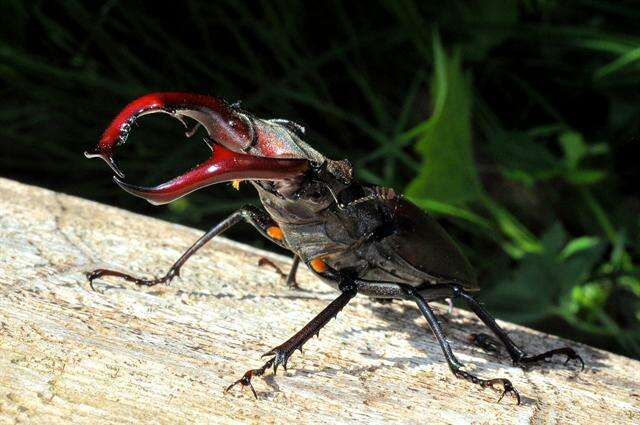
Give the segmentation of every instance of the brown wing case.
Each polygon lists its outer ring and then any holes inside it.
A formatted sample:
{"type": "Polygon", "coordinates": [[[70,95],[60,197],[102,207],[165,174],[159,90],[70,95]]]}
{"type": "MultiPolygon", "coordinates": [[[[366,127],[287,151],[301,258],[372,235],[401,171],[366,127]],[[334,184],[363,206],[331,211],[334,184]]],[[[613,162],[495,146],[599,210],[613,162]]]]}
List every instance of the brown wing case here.
{"type": "Polygon", "coordinates": [[[435,220],[414,204],[404,199],[400,198],[389,202],[394,211],[392,220],[395,228],[393,233],[383,240],[392,253],[419,271],[435,278],[436,281],[455,281],[460,283],[467,289],[479,289],[474,270],[455,242],[435,220]]]}

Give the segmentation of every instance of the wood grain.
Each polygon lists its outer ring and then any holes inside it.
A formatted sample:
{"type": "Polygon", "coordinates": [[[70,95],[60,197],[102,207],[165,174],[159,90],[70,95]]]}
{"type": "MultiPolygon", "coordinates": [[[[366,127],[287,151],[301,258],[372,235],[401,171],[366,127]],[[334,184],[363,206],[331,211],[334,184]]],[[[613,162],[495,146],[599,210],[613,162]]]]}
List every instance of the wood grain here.
{"type": "MultiPolygon", "coordinates": [[[[260,355],[291,336],[337,295],[305,270],[298,275],[303,291],[290,290],[273,270],[256,265],[263,255],[284,266],[291,260],[219,237],[186,264],[180,279],[167,286],[142,289],[116,279],[99,280],[93,292],[85,282],[84,271],[103,266],[150,276],[163,272],[203,232],[133,214],[111,207],[6,180],[0,178],[0,423],[302,423],[640,423],[640,362],[572,342],[588,364],[582,373],[557,361],[526,371],[511,366],[505,354],[495,357],[467,344],[467,334],[484,330],[477,320],[465,311],[456,309],[451,317],[441,309],[444,325],[460,359],[482,377],[507,377],[523,395],[523,404],[516,407],[511,399],[496,404],[497,394],[452,377],[438,347],[415,306],[408,302],[384,304],[359,296],[290,362],[289,371],[254,381],[260,399],[238,388],[224,395],[223,389],[248,369],[262,365],[260,355]]],[[[517,342],[536,352],[568,343],[555,337],[505,323],[517,342]]]]}

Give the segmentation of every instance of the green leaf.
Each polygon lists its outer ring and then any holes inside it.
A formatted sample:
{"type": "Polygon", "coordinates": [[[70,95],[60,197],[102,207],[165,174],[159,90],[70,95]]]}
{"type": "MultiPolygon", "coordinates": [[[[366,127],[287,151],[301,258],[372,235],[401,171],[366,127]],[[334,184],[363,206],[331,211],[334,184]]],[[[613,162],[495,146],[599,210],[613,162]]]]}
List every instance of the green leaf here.
{"type": "Polygon", "coordinates": [[[500,281],[492,288],[480,295],[482,299],[490,310],[500,311],[503,318],[520,322],[533,322],[549,315],[554,307],[554,295],[557,285],[557,281],[554,275],[554,268],[556,264],[555,258],[562,248],[567,235],[560,225],[554,225],[541,237],[541,243],[544,248],[540,253],[528,254],[523,257],[516,268],[509,277],[500,281]]]}
{"type": "Polygon", "coordinates": [[[581,134],[573,131],[568,131],[560,134],[559,138],[559,142],[564,152],[565,160],[565,169],[563,177],[570,183],[577,185],[587,185],[597,183],[601,181],[606,177],[607,173],[601,170],[585,168],[580,168],[580,161],[584,158],[591,155],[599,155],[606,152],[606,147],[604,150],[601,144],[596,144],[592,146],[586,144],[581,134]]]}
{"type": "Polygon", "coordinates": [[[564,247],[559,257],[562,262],[567,259],[573,255],[585,250],[589,249],[601,243],[601,241],[598,237],[588,236],[584,236],[573,239],[564,247]]]}
{"type": "MultiPolygon", "coordinates": [[[[532,253],[542,252],[543,248],[540,242],[536,237],[505,208],[498,204],[487,196],[482,196],[483,205],[486,207],[493,217],[499,229],[513,241],[513,246],[518,249],[513,252],[532,253]]],[[[518,256],[514,258],[520,258],[518,256]]]]}
{"type": "Polygon", "coordinates": [[[609,292],[605,286],[599,283],[592,282],[584,285],[575,286],[571,291],[570,300],[568,307],[573,314],[577,314],[582,310],[593,311],[602,309],[607,299],[609,292]]]}
{"type": "Polygon", "coordinates": [[[501,167],[502,174],[511,180],[517,181],[532,187],[536,182],[558,176],[563,170],[562,161],[551,153],[541,142],[535,140],[535,136],[529,133],[513,131],[506,131],[499,129],[489,140],[487,145],[488,150],[501,167]]]}
{"type": "Polygon", "coordinates": [[[579,238],[565,244],[567,236],[563,228],[557,223],[540,238],[541,252],[524,255],[510,277],[501,281],[494,287],[486,291],[482,298],[490,308],[501,312],[505,319],[527,322],[537,321],[556,313],[565,310],[576,309],[576,304],[571,304],[573,287],[584,284],[590,272],[602,257],[605,245],[593,239],[579,238]]]}
{"type": "Polygon", "coordinates": [[[620,56],[612,62],[602,67],[595,72],[595,78],[599,79],[608,76],[613,73],[618,72],[622,69],[640,60],[640,47],[637,47],[628,51],[620,56]]]}
{"type": "Polygon", "coordinates": [[[426,210],[433,213],[446,215],[462,219],[470,222],[478,226],[487,230],[491,230],[493,227],[489,221],[482,217],[465,208],[429,199],[423,199],[409,198],[413,203],[426,210]]]}
{"type": "Polygon", "coordinates": [[[577,168],[579,162],[588,152],[587,146],[584,141],[582,135],[576,132],[570,131],[568,132],[563,132],[559,137],[559,141],[563,149],[567,163],[570,169],[574,169],[577,168]]]}
{"type": "Polygon", "coordinates": [[[434,106],[434,112],[427,122],[415,147],[416,151],[423,157],[423,163],[416,178],[408,186],[405,193],[415,198],[428,198],[452,205],[460,205],[476,199],[480,192],[476,169],[473,158],[471,142],[471,91],[469,77],[462,72],[459,51],[449,57],[444,51],[438,36],[434,35],[433,43],[434,57],[434,72],[431,83],[434,106]]]}
{"type": "Polygon", "coordinates": [[[587,185],[597,183],[601,181],[605,178],[607,174],[605,171],[593,169],[581,169],[577,170],[573,170],[569,171],[566,175],[567,180],[572,183],[576,185],[587,185]]]}

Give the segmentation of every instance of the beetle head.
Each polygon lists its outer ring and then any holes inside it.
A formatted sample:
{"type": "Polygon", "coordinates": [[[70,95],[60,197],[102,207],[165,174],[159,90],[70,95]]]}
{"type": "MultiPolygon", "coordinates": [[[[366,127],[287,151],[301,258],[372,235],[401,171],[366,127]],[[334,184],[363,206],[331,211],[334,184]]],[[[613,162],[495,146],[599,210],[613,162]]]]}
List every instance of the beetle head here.
{"type": "MultiPolygon", "coordinates": [[[[150,93],[133,101],[117,115],[103,134],[94,151],[84,153],[89,158],[98,157],[104,160],[115,173],[114,181],[129,193],[143,198],[154,204],[165,204],[202,187],[221,182],[236,180],[266,181],[279,182],[285,187],[295,188],[309,171],[327,161],[321,154],[300,139],[304,133],[304,128],[294,123],[283,120],[267,120],[256,118],[237,107],[215,97],[179,92],[150,93]],[[206,140],[212,151],[211,158],[180,176],[154,187],[140,187],[123,182],[124,176],[113,159],[115,149],[126,142],[133,124],[139,117],[155,113],[166,113],[177,119],[187,127],[185,117],[193,119],[208,132],[206,140]]],[[[188,137],[194,133],[193,129],[187,132],[188,137]]]]}

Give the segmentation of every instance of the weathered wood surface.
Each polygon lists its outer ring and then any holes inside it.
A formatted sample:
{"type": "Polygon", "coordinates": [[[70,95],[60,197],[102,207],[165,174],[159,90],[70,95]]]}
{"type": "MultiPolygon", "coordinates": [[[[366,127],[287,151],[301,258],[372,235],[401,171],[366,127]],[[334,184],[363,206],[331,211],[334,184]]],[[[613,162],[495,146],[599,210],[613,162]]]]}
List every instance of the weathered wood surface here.
{"type": "MultiPolygon", "coordinates": [[[[469,332],[483,330],[478,321],[459,309],[443,320],[460,359],[486,377],[508,377],[522,394],[523,404],[516,407],[511,399],[496,404],[497,394],[454,378],[447,369],[438,346],[416,308],[406,301],[383,305],[359,296],[326,329],[290,360],[288,372],[254,381],[260,397],[256,401],[248,390],[223,394],[223,388],[249,368],[261,366],[260,355],[290,336],[337,295],[334,291],[303,270],[299,276],[303,291],[289,290],[272,270],[257,267],[259,257],[266,255],[282,265],[290,260],[221,238],[212,242],[184,267],[182,279],[167,287],[142,289],[113,278],[98,282],[94,292],[88,286],[82,272],[101,265],[148,275],[164,271],[202,232],[144,217],[103,205],[0,179],[0,423],[282,423],[287,422],[350,423],[379,423],[386,421],[406,423],[640,423],[640,363],[575,343],[588,365],[583,374],[555,362],[527,372],[510,366],[505,355],[499,359],[470,346],[464,341],[469,332]]],[[[507,324],[516,340],[539,352],[564,343],[557,338],[507,324]]]]}

